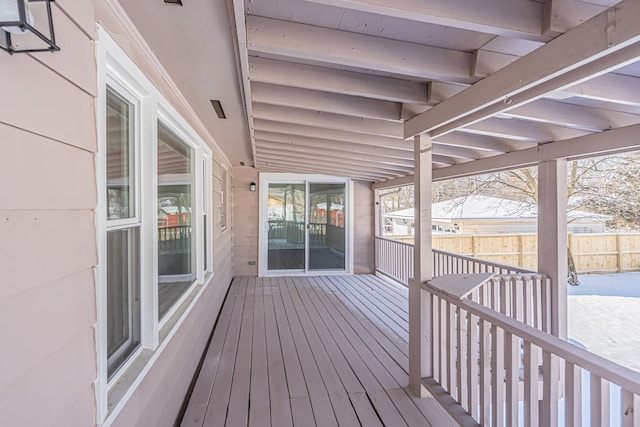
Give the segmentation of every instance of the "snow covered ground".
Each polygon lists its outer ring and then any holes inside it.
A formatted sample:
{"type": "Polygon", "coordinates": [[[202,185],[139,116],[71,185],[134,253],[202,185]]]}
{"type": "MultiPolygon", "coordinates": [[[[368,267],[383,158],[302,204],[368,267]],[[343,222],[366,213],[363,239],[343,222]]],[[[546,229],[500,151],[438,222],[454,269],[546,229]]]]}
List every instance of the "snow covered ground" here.
{"type": "Polygon", "coordinates": [[[568,287],[568,334],[570,338],[582,344],[590,351],[622,365],[640,372],[640,273],[622,273],[618,274],[588,275],[580,275],[581,285],[568,287]]]}

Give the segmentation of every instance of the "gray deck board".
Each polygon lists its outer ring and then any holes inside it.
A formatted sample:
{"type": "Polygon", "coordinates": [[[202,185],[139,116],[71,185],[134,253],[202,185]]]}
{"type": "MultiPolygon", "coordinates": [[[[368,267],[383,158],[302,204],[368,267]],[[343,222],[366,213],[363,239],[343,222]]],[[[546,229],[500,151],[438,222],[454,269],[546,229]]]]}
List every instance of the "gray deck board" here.
{"type": "Polygon", "coordinates": [[[404,388],[408,385],[407,331],[407,290],[374,275],[348,276],[235,278],[224,307],[181,426],[322,426],[429,426],[430,405],[412,396],[404,388]]]}

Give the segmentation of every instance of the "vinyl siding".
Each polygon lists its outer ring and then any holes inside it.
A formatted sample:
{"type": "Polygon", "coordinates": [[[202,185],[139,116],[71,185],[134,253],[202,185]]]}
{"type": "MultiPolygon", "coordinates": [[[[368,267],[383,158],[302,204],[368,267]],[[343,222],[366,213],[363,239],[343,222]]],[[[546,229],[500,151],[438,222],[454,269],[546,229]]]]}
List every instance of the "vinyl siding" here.
{"type": "Polygon", "coordinates": [[[157,359],[113,424],[121,426],[143,425],[170,426],[174,423],[233,275],[233,223],[231,191],[229,200],[228,229],[221,233],[218,216],[221,166],[227,168],[229,183],[233,183],[232,171],[216,144],[191,117],[188,105],[174,92],[143,50],[127,37],[123,22],[105,1],[59,0],[52,4],[57,42],[63,49],[56,53],[0,55],[0,84],[5,102],[0,103],[0,181],[0,322],[0,425],[95,426],[96,408],[94,385],[97,374],[94,326],[97,318],[94,270],[98,262],[94,213],[97,203],[95,160],[97,145],[95,102],[97,83],[95,50],[96,22],[100,22],[175,107],[201,135],[214,151],[212,178],[214,278],[157,359]]]}

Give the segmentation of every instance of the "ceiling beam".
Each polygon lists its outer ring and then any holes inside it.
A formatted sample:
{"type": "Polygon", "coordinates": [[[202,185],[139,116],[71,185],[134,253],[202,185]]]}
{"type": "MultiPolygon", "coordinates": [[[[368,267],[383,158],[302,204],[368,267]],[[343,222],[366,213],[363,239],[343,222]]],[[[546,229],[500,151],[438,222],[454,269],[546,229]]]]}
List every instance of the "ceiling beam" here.
{"type": "Polygon", "coordinates": [[[427,87],[426,83],[398,79],[323,67],[255,57],[250,57],[249,62],[249,77],[252,82],[270,83],[285,86],[296,87],[333,93],[412,104],[425,104],[427,100],[427,87]]]}
{"type": "Polygon", "coordinates": [[[383,171],[387,170],[393,172],[413,170],[413,161],[399,160],[394,163],[380,162],[368,159],[364,156],[353,153],[349,156],[342,156],[341,152],[329,150],[318,150],[308,149],[292,148],[283,144],[266,142],[256,140],[257,151],[260,155],[275,156],[282,159],[299,159],[314,160],[333,165],[342,165],[348,167],[356,165],[361,168],[365,168],[370,171],[383,171]]]}
{"type": "Polygon", "coordinates": [[[326,149],[330,150],[349,151],[360,153],[369,153],[377,156],[404,159],[413,159],[413,153],[408,150],[400,150],[392,148],[376,146],[372,144],[363,144],[340,141],[336,141],[328,139],[310,137],[280,133],[256,130],[256,138],[265,141],[271,141],[294,146],[326,149]]]}
{"type": "MultiPolygon", "coordinates": [[[[565,158],[572,160],[608,155],[640,149],[640,139],[636,138],[640,130],[640,124],[629,126],[567,140],[548,143],[535,148],[512,152],[501,155],[443,168],[434,169],[433,176],[434,181],[438,181],[473,176],[525,167],[534,166],[543,161],[565,158]]],[[[372,189],[379,189],[413,184],[413,175],[406,176],[378,182],[372,184],[372,189]]]]}
{"type": "Polygon", "coordinates": [[[290,155],[285,157],[277,155],[270,155],[257,151],[258,160],[270,163],[293,167],[298,166],[303,166],[311,170],[329,171],[324,173],[330,174],[332,170],[347,174],[351,173],[358,174],[365,176],[375,176],[379,175],[388,176],[400,176],[408,173],[408,169],[399,169],[395,170],[385,169],[372,169],[364,167],[354,167],[340,163],[325,162],[321,163],[312,158],[303,158],[290,155]]]}
{"type": "Polygon", "coordinates": [[[297,88],[254,82],[251,86],[252,101],[259,103],[312,110],[359,117],[399,121],[401,117],[402,105],[395,102],[376,100],[353,96],[318,91],[314,90],[297,88]]]}
{"type": "Polygon", "coordinates": [[[564,33],[600,13],[613,4],[593,4],[593,2],[585,2],[577,0],[547,0],[544,2],[543,15],[543,33],[547,34],[557,34],[564,33]]]}
{"type": "Polygon", "coordinates": [[[395,122],[376,119],[359,118],[330,113],[305,110],[287,107],[283,107],[258,103],[253,103],[253,118],[267,120],[306,125],[369,134],[383,135],[389,137],[402,138],[402,122],[395,122]]]}
{"type": "Polygon", "coordinates": [[[463,0],[432,0],[428,1],[396,0],[392,2],[385,0],[306,0],[315,3],[389,16],[409,20],[486,33],[535,40],[546,41],[550,39],[542,36],[542,4],[525,0],[484,0],[480,2],[471,2],[463,0]]]}
{"type": "Polygon", "coordinates": [[[563,126],[595,132],[601,131],[613,128],[628,126],[640,122],[640,117],[633,114],[577,105],[544,99],[540,99],[535,101],[507,111],[500,114],[502,116],[563,126]]]}
{"type": "Polygon", "coordinates": [[[453,132],[439,137],[433,141],[453,146],[464,147],[487,151],[496,154],[500,154],[516,150],[529,148],[537,146],[537,143],[524,141],[510,140],[503,138],[493,137],[484,135],[458,132],[453,132]]]}
{"type": "Polygon", "coordinates": [[[563,141],[559,141],[541,145],[538,147],[514,152],[440,169],[434,172],[434,180],[450,179],[524,167],[533,166],[540,162],[563,158],[571,160],[606,155],[640,148],[640,139],[636,138],[640,130],[640,125],[634,125],[598,133],[592,134],[563,141]]]}
{"type": "Polygon", "coordinates": [[[448,82],[471,83],[478,79],[471,78],[472,54],[464,52],[343,31],[249,15],[247,19],[247,46],[250,52],[275,55],[314,61],[329,64],[339,65],[431,80],[438,80],[448,82]]]}
{"type": "Polygon", "coordinates": [[[543,143],[551,141],[567,139],[584,135],[590,132],[584,130],[571,128],[544,123],[537,123],[518,119],[498,118],[493,117],[457,130],[461,132],[471,133],[521,141],[525,141],[543,143]]]}
{"type": "Polygon", "coordinates": [[[409,151],[413,154],[413,143],[397,138],[387,137],[379,135],[372,135],[342,130],[331,129],[294,123],[286,123],[259,119],[255,119],[254,124],[255,130],[293,135],[297,135],[328,140],[348,142],[381,147],[385,147],[409,151]]]}
{"type": "Polygon", "coordinates": [[[334,170],[328,173],[327,169],[306,168],[302,166],[295,166],[287,165],[271,162],[263,162],[258,159],[256,168],[262,171],[268,171],[286,173],[316,173],[334,176],[354,179],[366,182],[373,182],[379,179],[385,179],[383,177],[394,176],[392,175],[382,175],[378,176],[372,175],[366,175],[356,174],[352,172],[349,173],[345,172],[341,172],[334,170]]]}
{"type": "Polygon", "coordinates": [[[561,92],[573,96],[625,105],[640,106],[640,78],[618,74],[611,73],[578,84],[564,89],[561,92]]]}
{"type": "MultiPolygon", "coordinates": [[[[405,137],[409,138],[421,133],[430,132],[434,137],[445,130],[432,132],[437,128],[453,123],[446,130],[463,126],[516,106],[502,102],[519,94],[621,50],[640,41],[640,4],[637,0],[625,0],[616,6],[582,24],[489,76],[457,95],[405,123],[405,137]]],[[[528,94],[518,103],[526,103],[536,96],[542,95],[528,94]]],[[[611,71],[612,63],[599,72],[611,71]]]]}

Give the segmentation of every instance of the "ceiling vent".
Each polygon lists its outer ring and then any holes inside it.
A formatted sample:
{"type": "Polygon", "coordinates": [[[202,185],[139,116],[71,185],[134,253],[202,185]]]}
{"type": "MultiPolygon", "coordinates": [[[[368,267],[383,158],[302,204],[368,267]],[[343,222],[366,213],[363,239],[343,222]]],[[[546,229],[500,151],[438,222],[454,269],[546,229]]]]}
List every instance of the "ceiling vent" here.
{"type": "Polygon", "coordinates": [[[226,119],[226,116],[221,104],[222,103],[218,100],[212,100],[210,101],[219,119],[226,119]]]}
{"type": "Polygon", "coordinates": [[[183,5],[181,0],[164,0],[165,4],[171,4],[181,6],[183,5]]]}

